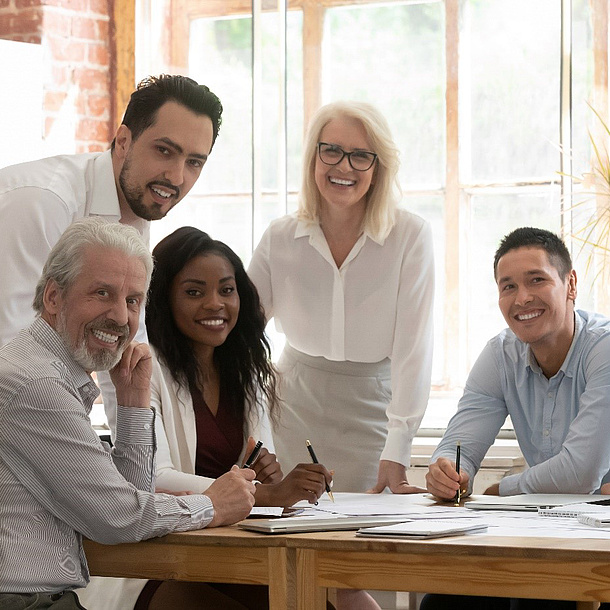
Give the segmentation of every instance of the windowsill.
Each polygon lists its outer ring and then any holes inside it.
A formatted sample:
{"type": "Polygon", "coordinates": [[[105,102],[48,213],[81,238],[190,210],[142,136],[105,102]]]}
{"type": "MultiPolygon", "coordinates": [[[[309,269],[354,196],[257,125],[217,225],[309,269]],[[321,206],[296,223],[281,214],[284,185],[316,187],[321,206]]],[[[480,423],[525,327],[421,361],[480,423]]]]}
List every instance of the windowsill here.
{"type": "MultiPolygon", "coordinates": [[[[490,448],[482,463],[481,468],[507,469],[520,468],[525,468],[526,464],[517,442],[515,439],[497,439],[495,443],[490,448]]],[[[417,467],[428,466],[430,462],[430,458],[441,438],[416,437],[413,442],[411,458],[411,467],[417,467]]]]}

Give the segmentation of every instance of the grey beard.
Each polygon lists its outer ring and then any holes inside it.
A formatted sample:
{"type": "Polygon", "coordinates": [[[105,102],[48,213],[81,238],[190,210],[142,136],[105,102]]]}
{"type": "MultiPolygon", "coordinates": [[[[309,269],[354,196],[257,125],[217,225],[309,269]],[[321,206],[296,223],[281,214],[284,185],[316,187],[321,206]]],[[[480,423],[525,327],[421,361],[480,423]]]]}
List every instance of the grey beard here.
{"type": "MultiPolygon", "coordinates": [[[[101,349],[95,352],[90,352],[87,346],[85,337],[78,345],[72,345],[70,338],[66,330],[66,314],[63,308],[59,315],[56,331],[69,349],[74,360],[87,371],[103,371],[112,369],[117,365],[121,358],[124,351],[125,345],[119,346],[118,350],[112,351],[101,349]]],[[[119,339],[119,343],[126,343],[124,337],[119,339]]],[[[88,331],[88,325],[85,330],[88,331]]]]}

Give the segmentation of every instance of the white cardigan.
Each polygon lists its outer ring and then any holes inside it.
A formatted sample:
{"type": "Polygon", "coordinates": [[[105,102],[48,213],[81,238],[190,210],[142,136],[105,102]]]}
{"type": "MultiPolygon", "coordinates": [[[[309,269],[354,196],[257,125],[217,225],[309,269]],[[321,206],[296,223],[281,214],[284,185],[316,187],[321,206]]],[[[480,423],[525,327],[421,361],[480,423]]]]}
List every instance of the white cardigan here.
{"type": "MultiPolygon", "coordinates": [[[[151,348],[153,352],[153,369],[151,383],[151,403],[156,412],[155,424],[157,445],[157,472],[156,487],[163,490],[204,492],[214,480],[194,474],[197,441],[195,416],[190,392],[178,385],[167,368],[159,360],[155,350],[151,348]]],[[[269,451],[274,451],[269,420],[266,411],[259,409],[247,423],[247,434],[262,442],[269,451]]],[[[245,449],[245,442],[239,460],[243,460],[245,449]]]]}
{"type": "MultiPolygon", "coordinates": [[[[157,445],[156,464],[156,488],[170,491],[192,491],[202,494],[215,479],[195,475],[195,458],[197,442],[195,416],[190,393],[176,383],[168,369],[160,363],[155,350],[151,347],[153,354],[153,366],[151,382],[151,404],[156,413],[155,428],[157,445]]],[[[105,610],[132,609],[147,580],[94,577],[85,589],[76,590],[82,605],[90,610],[105,610]]],[[[274,451],[269,420],[265,410],[259,409],[247,426],[247,434],[262,442],[269,451],[274,451]]],[[[242,462],[245,451],[245,442],[238,462],[242,462]]]]}

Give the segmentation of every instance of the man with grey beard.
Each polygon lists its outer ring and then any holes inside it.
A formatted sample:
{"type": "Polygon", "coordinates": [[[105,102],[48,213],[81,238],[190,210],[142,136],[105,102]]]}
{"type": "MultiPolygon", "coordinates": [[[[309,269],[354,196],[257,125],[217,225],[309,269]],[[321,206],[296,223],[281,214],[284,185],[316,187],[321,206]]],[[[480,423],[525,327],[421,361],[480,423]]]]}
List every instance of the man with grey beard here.
{"type": "Polygon", "coordinates": [[[102,543],[132,542],[169,533],[230,524],[246,517],[254,503],[254,470],[235,468],[215,481],[204,493],[180,497],[154,493],[155,465],[154,411],[150,407],[151,355],[147,344],[134,341],[152,270],[152,258],[135,228],[92,218],[72,223],[51,251],[37,286],[33,305],[38,315],[33,323],[0,351],[0,607],[4,610],[81,608],[73,589],[85,586],[90,579],[81,539],[82,535],[102,543]],[[113,449],[99,440],[87,417],[99,392],[89,373],[108,368],[118,398],[116,439],[113,449]]]}

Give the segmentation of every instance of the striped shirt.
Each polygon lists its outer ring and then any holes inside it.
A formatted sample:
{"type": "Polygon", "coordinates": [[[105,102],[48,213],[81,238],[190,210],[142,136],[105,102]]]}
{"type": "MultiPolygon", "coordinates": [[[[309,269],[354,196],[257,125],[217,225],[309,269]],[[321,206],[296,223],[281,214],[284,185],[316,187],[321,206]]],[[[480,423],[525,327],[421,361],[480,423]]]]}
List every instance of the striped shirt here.
{"type": "Polygon", "coordinates": [[[43,319],[37,318],[33,324],[0,350],[0,592],[55,592],[85,586],[90,579],[81,537],[108,544],[137,541],[173,532],[203,528],[212,520],[214,513],[210,499],[204,495],[176,496],[153,493],[155,465],[154,411],[147,409],[118,407],[117,434],[112,450],[99,440],[87,417],[99,392],[91,377],[73,359],[61,338],[43,319]]]}

